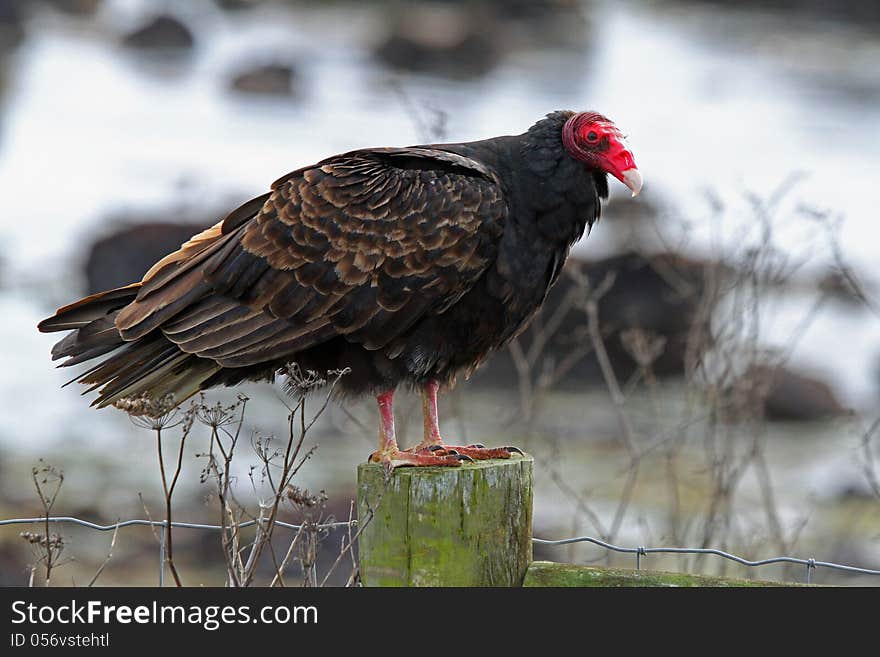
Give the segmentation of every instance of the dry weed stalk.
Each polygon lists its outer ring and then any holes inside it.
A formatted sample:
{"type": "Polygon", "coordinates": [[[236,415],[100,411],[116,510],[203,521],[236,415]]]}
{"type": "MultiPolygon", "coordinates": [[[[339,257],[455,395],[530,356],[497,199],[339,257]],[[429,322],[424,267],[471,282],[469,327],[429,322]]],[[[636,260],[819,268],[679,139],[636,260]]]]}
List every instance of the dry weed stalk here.
{"type": "MultiPolygon", "coordinates": [[[[572,348],[571,357],[575,365],[592,352],[614,410],[624,462],[616,480],[617,500],[610,512],[598,512],[593,490],[580,490],[562,475],[559,444],[550,439],[551,453],[538,461],[571,504],[574,512],[602,539],[613,541],[625,526],[640,525],[642,534],[651,533],[672,544],[723,548],[737,546],[741,551],[755,552],[768,543],[783,554],[792,552],[807,521],[805,517],[784,522],[766,452],[768,426],[764,411],[769,385],[743,376],[760,368],[771,377],[788,364],[794,350],[826,304],[829,293],[821,288],[805,309],[781,349],[766,348],[766,325],[773,312],[769,307],[773,292],[791,285],[805,265],[816,256],[810,247],[798,252],[777,248],[775,226],[797,179],[792,177],[766,198],[748,195],[752,236],[737,235],[737,240],[701,263],[697,281],[689,280],[662,259],[650,261],[655,271],[678,294],[689,297],[692,311],[682,357],[684,394],[672,402],[653,369],[668,347],[663,337],[637,327],[612,335],[599,313],[599,300],[612,289],[614,276],[592,281],[574,266],[565,271],[576,283],[560,305],[531,326],[529,349],[514,341],[510,350],[517,371],[520,400],[514,422],[524,423],[530,432],[536,431],[536,415],[570,363],[548,353],[548,343],[570,313],[582,314],[581,343],[572,348]],[[629,512],[643,473],[642,462],[647,455],[662,459],[666,496],[659,532],[643,518],[630,518],[629,512]],[[747,475],[755,478],[764,519],[742,516],[741,484],[747,475]],[[626,381],[620,380],[606,349],[609,339],[620,339],[623,350],[632,358],[635,373],[626,381]],[[694,513],[693,490],[708,486],[700,509],[694,513]],[[681,458],[687,446],[689,462],[685,468],[681,458]],[[693,454],[702,455],[702,464],[693,463],[693,454]]],[[[813,212],[811,218],[820,222],[828,240],[822,244],[859,299],[874,310],[865,287],[842,261],[837,234],[827,216],[813,212]]],[[[864,470],[873,491],[879,492],[874,440],[880,421],[861,436],[864,470]]],[[[709,224],[721,226],[728,210],[718,198],[711,195],[709,224]]],[[[683,253],[686,243],[672,245],[660,240],[667,253],[683,253]]],[[[698,570],[706,565],[697,556],[683,567],[698,570]]]]}
{"type": "Polygon", "coordinates": [[[125,412],[136,426],[155,432],[159,467],[165,506],[164,535],[164,547],[165,561],[177,587],[183,586],[175,564],[173,552],[172,498],[182,470],[185,444],[193,427],[194,420],[198,407],[194,401],[182,415],[172,396],[169,395],[159,399],[153,399],[146,396],[121,399],[114,404],[116,408],[125,412]],[[181,435],[178,445],[174,469],[170,482],[166,474],[166,463],[163,445],[163,432],[181,426],[181,435]]]}
{"type": "Polygon", "coordinates": [[[42,563],[44,568],[44,586],[50,586],[52,574],[56,568],[64,563],[61,558],[65,548],[65,540],[60,534],[51,532],[50,527],[50,520],[52,512],[64,481],[64,472],[40,460],[39,465],[32,468],[32,481],[42,508],[43,526],[43,532],[24,532],[20,534],[21,538],[31,546],[36,559],[30,570],[29,586],[33,586],[38,562],[42,563]]]}
{"type": "Polygon", "coordinates": [[[334,371],[321,375],[292,366],[286,370],[286,387],[295,402],[288,407],[287,434],[283,441],[254,432],[249,442],[259,462],[249,468],[248,477],[253,491],[259,499],[257,513],[250,513],[245,505],[237,499],[234,488],[233,461],[243,428],[247,398],[240,396],[236,403],[228,407],[203,405],[195,417],[211,431],[208,451],[197,455],[207,460],[201,475],[202,482],[213,481],[220,508],[220,523],[228,586],[249,586],[253,584],[263,555],[267,553],[273,569],[270,585],[285,585],[284,573],[292,560],[299,560],[304,574],[303,584],[317,584],[316,562],[319,544],[327,531],[320,526],[328,521],[323,512],[327,500],[323,492],[314,495],[293,485],[292,480],[317,449],[317,445],[304,449],[306,438],[314,424],[326,410],[339,379],[347,374],[348,370],[334,371]],[[302,516],[301,527],[290,541],[284,554],[279,558],[272,541],[280,511],[285,503],[302,516]],[[323,388],[321,404],[310,418],[307,412],[307,398],[319,388],[323,388]],[[255,537],[248,542],[243,539],[241,524],[249,520],[255,521],[255,537]]]}

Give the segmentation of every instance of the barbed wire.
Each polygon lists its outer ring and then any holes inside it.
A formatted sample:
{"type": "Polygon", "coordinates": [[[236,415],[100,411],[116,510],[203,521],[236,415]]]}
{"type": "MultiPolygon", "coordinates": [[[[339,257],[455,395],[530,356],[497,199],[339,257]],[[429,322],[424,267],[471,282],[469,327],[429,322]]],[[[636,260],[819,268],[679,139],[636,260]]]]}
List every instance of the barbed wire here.
{"type": "MultiPolygon", "coordinates": [[[[131,519],[107,525],[103,525],[78,518],[69,516],[42,516],[44,517],[0,520],[0,526],[6,525],[44,523],[67,523],[74,524],[98,531],[116,531],[120,528],[131,526],[145,526],[165,528],[169,523],[165,521],[157,521],[142,519],[131,519]]],[[[204,530],[221,530],[229,528],[218,525],[173,521],[169,524],[173,528],[182,528],[204,530]]],[[[165,562],[165,545],[166,533],[162,532],[159,538],[159,569],[158,584],[161,588],[164,584],[165,562]]],[[[311,530],[317,531],[342,527],[351,527],[356,526],[357,520],[335,522],[310,525],[311,530]]],[[[304,526],[276,520],[272,524],[289,529],[299,531],[304,526]]],[[[236,523],[238,528],[246,528],[258,524],[258,519],[236,523]]]]}
{"type": "MultiPolygon", "coordinates": [[[[610,551],[636,555],[636,570],[642,570],[642,556],[650,554],[702,554],[720,557],[748,567],[756,567],[783,563],[805,566],[805,583],[811,583],[812,570],[823,568],[857,574],[880,576],[880,570],[835,563],[811,558],[806,559],[788,556],[780,556],[757,560],[752,560],[715,548],[661,547],[638,546],[634,547],[620,546],[589,536],[560,539],[531,538],[534,545],[556,546],[580,543],[590,543],[610,551]]],[[[169,523],[161,520],[131,519],[104,525],[70,516],[46,516],[33,518],[0,519],[0,526],[41,523],[69,523],[99,531],[112,531],[131,526],[145,526],[165,528],[169,523]]],[[[172,521],[169,526],[176,528],[203,530],[221,530],[226,529],[221,525],[172,521]]],[[[356,527],[358,522],[355,518],[349,521],[342,521],[309,525],[315,531],[342,528],[356,527]]],[[[160,566],[159,585],[163,585],[165,556],[164,531],[160,536],[160,566]]],[[[303,524],[294,524],[276,520],[274,525],[298,531],[303,528],[303,524]]],[[[245,528],[258,524],[260,520],[250,520],[238,523],[238,527],[245,528]]]]}
{"type": "MultiPolygon", "coordinates": [[[[152,526],[165,528],[169,524],[165,521],[157,521],[141,519],[132,519],[106,525],[102,525],[74,517],[67,516],[49,517],[44,517],[0,520],[0,526],[4,525],[38,523],[68,523],[75,524],[99,531],[114,531],[118,528],[123,528],[129,526],[152,526]]],[[[181,528],[211,530],[220,530],[225,528],[219,525],[172,521],[170,524],[172,528],[181,528]]],[[[311,525],[311,528],[318,530],[331,529],[358,525],[356,520],[311,525]]],[[[275,520],[273,524],[294,530],[300,530],[304,526],[275,520]]],[[[258,524],[259,520],[251,520],[237,523],[237,527],[244,528],[258,524]]]]}
{"type": "Polygon", "coordinates": [[[782,563],[801,565],[806,567],[805,583],[811,583],[811,571],[820,567],[841,571],[862,574],[880,576],[880,570],[871,569],[824,561],[820,561],[813,558],[806,559],[787,556],[781,556],[758,560],[749,560],[745,558],[719,549],[713,548],[649,547],[644,546],[632,547],[618,546],[596,538],[584,536],[572,538],[555,540],[548,540],[536,538],[532,539],[533,543],[544,545],[563,545],[582,542],[588,542],[615,552],[636,554],[636,568],[641,569],[641,557],[652,553],[675,554],[706,554],[721,557],[748,567],[754,567],[782,563]]]}

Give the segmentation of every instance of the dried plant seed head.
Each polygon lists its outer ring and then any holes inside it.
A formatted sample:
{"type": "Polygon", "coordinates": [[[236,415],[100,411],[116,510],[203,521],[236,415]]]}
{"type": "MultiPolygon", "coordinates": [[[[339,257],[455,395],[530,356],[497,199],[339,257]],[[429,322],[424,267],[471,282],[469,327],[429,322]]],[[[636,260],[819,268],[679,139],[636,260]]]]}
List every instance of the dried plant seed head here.
{"type": "Polygon", "coordinates": [[[286,490],[286,495],[293,505],[297,507],[308,508],[323,507],[329,498],[323,489],[316,494],[312,494],[308,489],[303,489],[295,485],[289,485],[286,490]]]}
{"type": "Polygon", "coordinates": [[[292,363],[281,369],[281,373],[285,376],[284,387],[285,391],[290,395],[296,397],[300,397],[327,384],[327,379],[314,370],[303,370],[297,363],[292,363]]]}
{"type": "Polygon", "coordinates": [[[128,414],[133,423],[141,427],[156,430],[162,429],[171,425],[175,418],[179,409],[175,403],[173,394],[168,394],[156,399],[145,394],[139,396],[122,398],[113,403],[114,407],[128,414]]]}
{"type": "Polygon", "coordinates": [[[218,402],[209,406],[202,403],[196,411],[196,416],[199,422],[214,429],[233,424],[238,419],[234,414],[238,404],[224,407],[221,403],[218,402]]]}
{"type": "Polygon", "coordinates": [[[648,369],[662,356],[666,345],[666,337],[653,332],[637,328],[631,328],[622,332],[620,336],[622,345],[627,352],[641,368],[648,369]]]}

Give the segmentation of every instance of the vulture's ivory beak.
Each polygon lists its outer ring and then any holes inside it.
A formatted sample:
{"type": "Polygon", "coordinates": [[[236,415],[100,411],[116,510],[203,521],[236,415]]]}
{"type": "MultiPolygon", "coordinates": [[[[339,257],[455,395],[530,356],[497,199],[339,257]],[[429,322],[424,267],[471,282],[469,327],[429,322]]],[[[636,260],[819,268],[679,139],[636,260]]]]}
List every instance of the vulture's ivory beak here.
{"type": "Polygon", "coordinates": [[[637,168],[631,168],[621,172],[621,180],[631,191],[633,197],[637,196],[642,188],[643,182],[642,176],[637,168]]]}

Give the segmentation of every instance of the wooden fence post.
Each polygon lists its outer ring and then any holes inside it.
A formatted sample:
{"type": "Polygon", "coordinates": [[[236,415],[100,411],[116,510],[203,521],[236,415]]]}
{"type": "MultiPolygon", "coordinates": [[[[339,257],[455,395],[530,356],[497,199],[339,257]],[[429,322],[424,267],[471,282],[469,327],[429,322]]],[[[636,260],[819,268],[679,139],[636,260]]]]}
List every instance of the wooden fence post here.
{"type": "Polygon", "coordinates": [[[361,580],[365,586],[520,586],[532,559],[532,456],[513,456],[509,459],[468,463],[456,468],[398,468],[388,481],[381,466],[373,463],[362,463],[358,469],[358,517],[362,527],[358,542],[361,580]]]}

